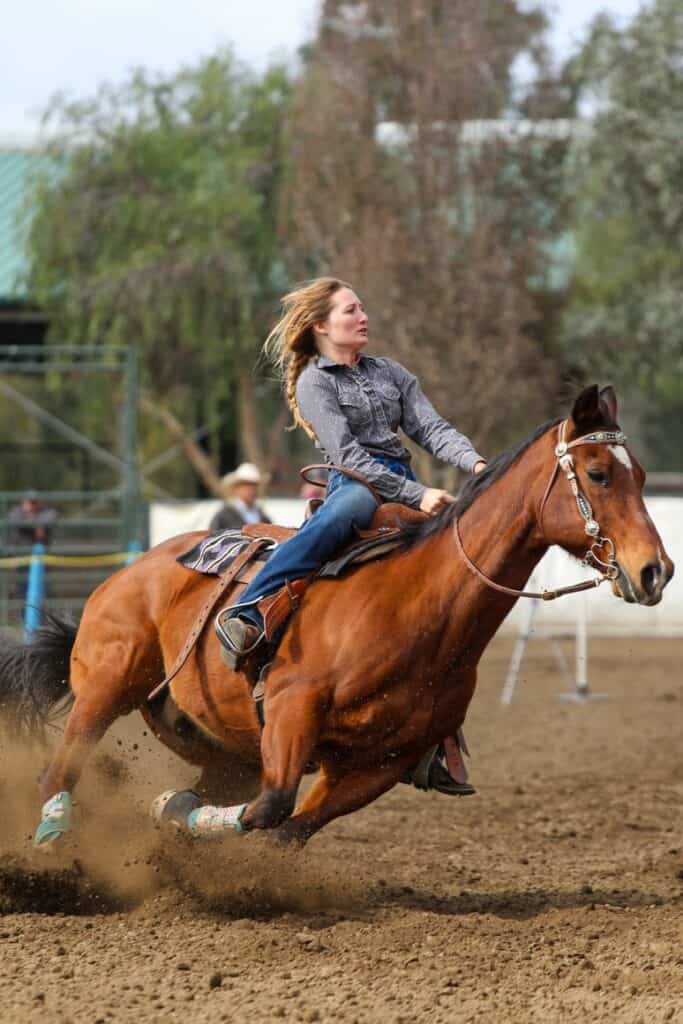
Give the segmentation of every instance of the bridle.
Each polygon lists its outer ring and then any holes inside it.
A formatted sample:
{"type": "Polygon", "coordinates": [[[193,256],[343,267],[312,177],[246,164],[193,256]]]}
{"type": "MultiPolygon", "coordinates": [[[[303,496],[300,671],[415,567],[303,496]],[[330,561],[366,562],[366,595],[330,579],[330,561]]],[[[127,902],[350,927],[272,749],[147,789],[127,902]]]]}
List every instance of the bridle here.
{"type": "Polygon", "coordinates": [[[615,545],[611,539],[603,536],[588,499],[579,486],[571,450],[584,444],[608,444],[625,445],[627,438],[623,432],[602,430],[584,435],[569,442],[565,441],[568,420],[563,420],[558,427],[558,440],[554,450],[556,461],[549,481],[540,504],[537,519],[542,530],[543,513],[552,488],[560,470],[564,473],[575,499],[579,513],[583,519],[585,532],[592,541],[582,560],[583,565],[597,569],[600,574],[597,578],[555,590],[536,592],[518,590],[498,584],[485,575],[468,557],[463,547],[457,518],[454,524],[454,528],[457,547],[468,569],[491,588],[510,595],[540,599],[548,601],[564,595],[594,588],[605,582],[616,579],[620,571],[615,559],[615,545]],[[598,549],[606,549],[606,555],[602,557],[598,553],[598,549]]]}

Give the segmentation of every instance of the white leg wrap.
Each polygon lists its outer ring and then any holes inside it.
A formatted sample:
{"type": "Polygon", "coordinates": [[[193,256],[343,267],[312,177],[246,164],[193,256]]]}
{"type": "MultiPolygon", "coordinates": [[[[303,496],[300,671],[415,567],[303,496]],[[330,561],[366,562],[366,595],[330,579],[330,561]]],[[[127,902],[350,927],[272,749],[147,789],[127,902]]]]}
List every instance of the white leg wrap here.
{"type": "Polygon", "coordinates": [[[188,818],[188,826],[190,831],[194,836],[203,838],[212,837],[219,837],[229,832],[242,832],[241,819],[247,805],[247,803],[228,807],[221,807],[206,805],[193,810],[188,818]]]}

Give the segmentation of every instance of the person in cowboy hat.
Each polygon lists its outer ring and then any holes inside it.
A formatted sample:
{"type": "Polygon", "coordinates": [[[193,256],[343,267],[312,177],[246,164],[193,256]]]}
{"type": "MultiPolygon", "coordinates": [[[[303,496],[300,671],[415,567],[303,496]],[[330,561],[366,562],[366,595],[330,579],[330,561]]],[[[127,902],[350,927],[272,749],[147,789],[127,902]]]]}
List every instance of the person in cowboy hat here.
{"type": "Polygon", "coordinates": [[[221,481],[222,489],[225,499],[223,506],[214,515],[209,525],[209,529],[214,532],[230,529],[240,529],[246,524],[271,522],[264,509],[256,500],[261,486],[265,481],[257,466],[252,463],[244,462],[233,471],[225,475],[221,481]]]}

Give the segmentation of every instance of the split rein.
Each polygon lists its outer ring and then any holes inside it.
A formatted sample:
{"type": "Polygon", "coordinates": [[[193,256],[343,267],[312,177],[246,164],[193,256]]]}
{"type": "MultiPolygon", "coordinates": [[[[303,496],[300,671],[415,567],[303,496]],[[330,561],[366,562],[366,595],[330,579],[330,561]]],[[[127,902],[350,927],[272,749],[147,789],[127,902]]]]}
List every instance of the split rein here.
{"type": "Polygon", "coordinates": [[[468,569],[489,587],[503,593],[517,597],[524,597],[549,601],[565,595],[595,588],[604,582],[614,580],[620,571],[615,559],[615,546],[611,539],[601,535],[600,526],[594,517],[590,503],[580,488],[570,450],[581,445],[590,444],[612,444],[625,445],[627,438],[621,431],[599,431],[582,436],[570,442],[565,441],[567,420],[563,420],[558,429],[558,441],[554,450],[556,461],[539,509],[538,522],[542,524],[544,509],[559,470],[563,471],[576,501],[578,511],[584,521],[585,533],[593,540],[582,561],[582,565],[595,568],[601,575],[597,578],[554,590],[536,592],[516,590],[497,583],[484,574],[470,559],[464,550],[457,518],[454,524],[455,539],[460,554],[468,569]],[[599,549],[607,549],[606,560],[597,553],[599,549]]]}

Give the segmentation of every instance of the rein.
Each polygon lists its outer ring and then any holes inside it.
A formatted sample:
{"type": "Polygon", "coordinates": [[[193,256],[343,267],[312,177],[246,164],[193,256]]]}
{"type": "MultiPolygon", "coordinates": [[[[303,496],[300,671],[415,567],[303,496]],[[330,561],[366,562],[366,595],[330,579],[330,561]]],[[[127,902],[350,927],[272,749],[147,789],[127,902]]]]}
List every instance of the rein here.
{"type": "Polygon", "coordinates": [[[613,580],[619,575],[619,568],[615,560],[615,546],[612,540],[601,535],[600,526],[594,517],[590,503],[580,488],[570,450],[581,445],[590,444],[614,444],[625,445],[627,438],[621,431],[599,431],[584,435],[570,442],[565,441],[567,420],[563,420],[558,429],[558,441],[554,450],[556,461],[539,509],[538,522],[542,527],[543,513],[559,469],[563,471],[576,501],[579,513],[584,520],[585,533],[594,540],[581,561],[583,565],[596,568],[601,575],[597,578],[554,590],[536,592],[519,590],[501,585],[490,579],[473,563],[464,550],[457,520],[453,523],[457,548],[468,569],[489,587],[503,593],[517,597],[525,597],[549,601],[565,595],[599,587],[604,582],[613,580]],[[597,549],[606,548],[608,552],[606,560],[597,554],[597,549]]]}
{"type": "Polygon", "coordinates": [[[383,499],[365,477],[356,471],[345,468],[332,463],[324,463],[320,464],[310,464],[300,469],[299,474],[305,481],[320,487],[319,481],[310,478],[311,471],[319,471],[323,470],[327,472],[335,471],[352,479],[362,484],[368,489],[379,506],[383,503],[383,499]]]}

